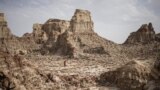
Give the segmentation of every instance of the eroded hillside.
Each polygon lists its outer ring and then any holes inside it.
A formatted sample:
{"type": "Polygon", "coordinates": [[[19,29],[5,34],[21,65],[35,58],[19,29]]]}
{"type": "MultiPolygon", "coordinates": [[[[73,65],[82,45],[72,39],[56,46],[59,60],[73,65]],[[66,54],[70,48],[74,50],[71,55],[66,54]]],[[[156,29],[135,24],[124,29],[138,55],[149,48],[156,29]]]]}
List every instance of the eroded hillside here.
{"type": "Polygon", "coordinates": [[[33,33],[25,33],[22,37],[18,37],[12,34],[8,26],[3,13],[0,14],[0,80],[0,89],[7,90],[143,90],[154,90],[154,87],[158,88],[154,83],[159,81],[159,57],[160,49],[159,34],[156,34],[153,27],[151,23],[148,25],[144,25],[136,32],[132,33],[124,44],[120,45],[99,36],[94,30],[94,24],[91,17],[91,13],[87,10],[83,10],[77,9],[74,14],[70,21],[58,19],[51,19],[47,20],[44,24],[33,24],[33,33]]]}

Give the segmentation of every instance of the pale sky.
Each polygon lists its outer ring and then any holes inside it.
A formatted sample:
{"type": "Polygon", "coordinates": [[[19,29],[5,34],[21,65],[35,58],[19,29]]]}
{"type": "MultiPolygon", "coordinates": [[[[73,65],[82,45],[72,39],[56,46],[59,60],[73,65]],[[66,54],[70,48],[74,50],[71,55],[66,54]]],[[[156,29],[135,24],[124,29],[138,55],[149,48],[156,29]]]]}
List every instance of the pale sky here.
{"type": "Polygon", "coordinates": [[[0,12],[4,12],[10,28],[13,34],[20,36],[27,32],[32,32],[32,25],[35,23],[42,23],[46,22],[49,18],[55,18],[67,20],[70,20],[74,13],[75,9],[85,9],[90,11],[91,13],[92,19],[94,23],[94,31],[98,33],[101,36],[105,38],[113,41],[117,43],[123,43],[127,38],[130,33],[137,30],[141,25],[147,23],[152,22],[156,32],[160,34],[160,0],[0,0],[0,12]]]}

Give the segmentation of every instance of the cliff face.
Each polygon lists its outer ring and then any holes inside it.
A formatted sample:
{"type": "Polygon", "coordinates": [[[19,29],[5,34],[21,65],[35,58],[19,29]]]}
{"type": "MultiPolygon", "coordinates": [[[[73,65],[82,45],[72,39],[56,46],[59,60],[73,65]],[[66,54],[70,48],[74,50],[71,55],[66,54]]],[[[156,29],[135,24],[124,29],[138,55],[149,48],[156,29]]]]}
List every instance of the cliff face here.
{"type": "Polygon", "coordinates": [[[48,35],[47,37],[46,31],[45,33],[42,29],[42,24],[35,23],[37,24],[33,24],[33,30],[32,34],[33,38],[34,39],[36,43],[40,44],[45,43],[48,39],[48,35]]]}
{"type": "Polygon", "coordinates": [[[47,40],[43,47],[45,49],[49,49],[47,50],[53,52],[53,48],[51,47],[55,46],[55,42],[56,43],[59,36],[67,30],[68,30],[68,29],[70,25],[69,21],[65,20],[55,19],[50,19],[45,23],[43,24],[42,28],[43,30],[46,34],[48,39],[47,40]]]}
{"type": "Polygon", "coordinates": [[[73,17],[72,18],[70,23],[71,23],[70,29],[72,32],[79,33],[89,32],[93,32],[93,21],[91,20],[91,16],[89,11],[85,10],[83,10],[77,9],[75,12],[73,17]]]}
{"type": "Polygon", "coordinates": [[[108,51],[106,49],[108,48],[115,47],[117,46],[113,43],[109,41],[102,38],[95,33],[93,29],[93,22],[91,18],[90,12],[86,10],[83,10],[77,9],[74,14],[70,22],[70,26],[69,29],[64,32],[64,33],[59,36],[55,46],[52,48],[55,48],[55,52],[66,55],[76,56],[75,57],[85,53],[93,54],[94,53],[99,54],[104,54],[111,50],[108,49],[108,51]]]}
{"type": "Polygon", "coordinates": [[[69,21],[57,19],[49,19],[45,24],[44,22],[42,29],[43,27],[43,29],[46,33],[48,37],[48,39],[52,40],[52,41],[56,42],[59,35],[65,32],[68,28],[70,24],[69,21]]]}
{"type": "Polygon", "coordinates": [[[8,27],[7,22],[5,19],[4,14],[5,13],[0,13],[0,38],[10,38],[11,36],[11,32],[8,27]]]}
{"type": "Polygon", "coordinates": [[[159,33],[157,34],[156,35],[156,41],[160,42],[160,33],[159,33]]]}
{"type": "Polygon", "coordinates": [[[55,49],[56,48],[59,54],[60,53],[67,55],[72,55],[78,52],[83,52],[79,49],[82,47],[84,47],[87,45],[83,43],[87,41],[82,41],[81,37],[82,38],[85,38],[87,36],[88,38],[88,36],[93,34],[94,33],[93,28],[93,23],[91,19],[90,12],[86,10],[83,10],[77,9],[74,14],[70,22],[70,26],[66,32],[59,36],[58,40],[56,44],[56,45],[55,49]]]}
{"type": "Polygon", "coordinates": [[[69,55],[73,56],[77,54],[90,53],[90,54],[95,53],[102,54],[108,52],[106,51],[106,47],[108,48],[114,46],[112,47],[116,47],[116,45],[110,41],[104,39],[99,36],[94,32],[93,27],[94,27],[93,22],[91,18],[90,12],[87,10],[76,9],[76,10],[71,20],[71,21],[56,19],[51,19],[47,20],[44,24],[34,24],[33,27],[33,31],[30,35],[38,44],[42,44],[42,48],[41,51],[44,52],[56,53],[64,55],[69,55]]]}
{"type": "Polygon", "coordinates": [[[125,44],[129,44],[142,43],[148,43],[152,41],[155,41],[155,35],[156,37],[154,29],[151,22],[150,24],[149,22],[148,26],[147,24],[143,24],[138,30],[138,31],[131,33],[127,40],[126,39],[125,44]]]}

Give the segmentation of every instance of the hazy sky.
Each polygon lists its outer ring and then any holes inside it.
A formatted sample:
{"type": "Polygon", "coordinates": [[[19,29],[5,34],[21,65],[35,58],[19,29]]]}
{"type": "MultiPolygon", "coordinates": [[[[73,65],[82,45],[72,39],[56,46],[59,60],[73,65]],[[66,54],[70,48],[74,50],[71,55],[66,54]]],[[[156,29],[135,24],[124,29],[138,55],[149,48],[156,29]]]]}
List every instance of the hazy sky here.
{"type": "Polygon", "coordinates": [[[74,13],[75,9],[79,8],[80,9],[85,9],[91,11],[92,18],[94,22],[94,31],[96,32],[103,37],[104,37],[115,42],[120,43],[124,42],[130,33],[137,30],[141,25],[147,23],[152,22],[156,32],[159,33],[160,31],[160,0],[0,0],[0,12],[4,12],[6,16],[9,26],[13,33],[19,36],[23,35],[26,32],[32,32],[32,27],[33,23],[43,23],[49,19],[50,18],[56,18],[70,20],[74,13]]]}

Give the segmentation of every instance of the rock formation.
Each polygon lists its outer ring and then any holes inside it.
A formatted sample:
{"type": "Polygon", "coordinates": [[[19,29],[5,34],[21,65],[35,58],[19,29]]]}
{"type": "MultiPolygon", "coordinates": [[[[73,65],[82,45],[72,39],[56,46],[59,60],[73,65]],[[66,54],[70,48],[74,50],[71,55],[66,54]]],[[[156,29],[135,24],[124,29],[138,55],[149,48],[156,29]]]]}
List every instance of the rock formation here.
{"type": "Polygon", "coordinates": [[[151,22],[150,24],[149,22],[148,26],[147,24],[143,24],[138,30],[138,31],[131,33],[127,40],[126,39],[125,44],[129,44],[142,43],[148,43],[152,41],[155,41],[155,33],[154,29],[151,22]]]}
{"type": "Polygon", "coordinates": [[[57,19],[49,19],[45,24],[44,22],[42,29],[43,27],[43,29],[46,33],[48,37],[48,39],[54,41],[52,42],[56,42],[59,35],[65,32],[68,28],[70,24],[69,21],[57,19]]]}
{"type": "Polygon", "coordinates": [[[122,90],[143,90],[144,85],[147,84],[147,83],[150,79],[151,68],[146,64],[142,63],[144,62],[138,61],[132,61],[123,66],[119,68],[114,71],[110,71],[102,74],[101,77],[102,83],[111,82],[109,83],[114,83],[122,90]]]}
{"type": "Polygon", "coordinates": [[[74,15],[71,20],[70,24],[71,26],[70,27],[70,31],[76,33],[82,33],[93,32],[93,22],[91,18],[90,12],[86,10],[83,10],[77,9],[74,14],[74,15]]]}
{"type": "MultiPolygon", "coordinates": [[[[11,53],[12,53],[12,54],[17,52],[17,50],[26,51],[30,50],[29,49],[31,50],[39,48],[37,44],[35,42],[38,38],[39,33],[38,32],[37,30],[33,31],[33,33],[27,33],[22,36],[24,37],[19,37],[12,34],[9,28],[8,27],[6,19],[5,21],[4,13],[0,13],[0,51],[5,51],[11,53]],[[33,35],[35,35],[35,39],[34,40],[33,35]]],[[[38,28],[40,28],[39,26],[38,28]]]]}
{"type": "Polygon", "coordinates": [[[48,35],[47,37],[46,31],[45,33],[42,29],[42,24],[41,24],[35,23],[37,24],[33,24],[33,30],[32,35],[33,33],[33,39],[34,39],[36,43],[40,44],[45,43],[48,39],[48,35]]]}
{"type": "Polygon", "coordinates": [[[39,85],[43,83],[41,82],[43,78],[39,73],[39,70],[35,68],[34,64],[33,66],[33,63],[31,64],[32,63],[21,56],[19,55],[13,55],[13,56],[10,54],[3,52],[0,51],[0,63],[1,61],[0,66],[1,66],[0,69],[0,89],[5,90],[29,90],[36,89],[34,88],[38,86],[33,85],[33,83],[38,82],[40,82],[36,84],[39,85]]]}
{"type": "Polygon", "coordinates": [[[51,19],[47,20],[44,24],[34,24],[33,27],[33,33],[29,34],[26,34],[26,36],[31,37],[35,40],[37,44],[42,44],[42,46],[41,50],[43,53],[44,55],[45,51],[47,53],[56,53],[65,55],[69,55],[74,56],[80,54],[86,53],[93,54],[106,54],[107,52],[106,50],[108,47],[108,51],[112,51],[110,47],[114,47],[117,48],[115,43],[114,45],[114,43],[99,36],[94,32],[93,28],[94,28],[90,13],[88,10],[83,10],[77,9],[74,14],[71,20],[71,21],[56,19],[51,19]],[[105,48],[106,46],[107,48],[105,48]]]}
{"type": "Polygon", "coordinates": [[[160,90],[160,85],[159,87],[160,83],[160,53],[159,53],[156,61],[155,61],[151,70],[151,75],[152,77],[149,82],[145,85],[144,90],[160,90]]]}
{"type": "Polygon", "coordinates": [[[156,35],[156,41],[160,42],[160,33],[159,33],[157,34],[156,35]]]}
{"type": "Polygon", "coordinates": [[[91,17],[90,12],[86,10],[83,10],[77,9],[74,14],[70,22],[70,26],[66,32],[65,32],[59,36],[57,41],[55,47],[54,46],[56,52],[66,55],[78,56],[79,54],[88,53],[95,53],[100,54],[105,53],[107,52],[105,47],[107,43],[109,48],[110,47],[113,45],[113,47],[114,47],[113,43],[109,41],[102,38],[96,34],[93,30],[93,23],[91,17]]]}
{"type": "Polygon", "coordinates": [[[11,32],[8,27],[7,22],[5,19],[4,14],[5,13],[0,13],[0,38],[10,38],[11,36],[11,32]]]}
{"type": "Polygon", "coordinates": [[[57,19],[51,19],[47,20],[42,26],[42,29],[45,34],[46,34],[47,38],[46,43],[45,42],[41,50],[44,54],[45,51],[46,53],[50,52],[54,52],[53,46],[54,47],[56,42],[57,42],[58,37],[62,34],[67,30],[68,30],[68,29],[70,25],[69,21],[57,19]]]}
{"type": "MultiPolygon", "coordinates": [[[[77,51],[81,52],[80,51],[80,46],[83,47],[87,45],[84,44],[84,40],[83,42],[81,39],[82,36],[84,39],[85,35],[87,37],[91,35],[95,35],[92,33],[94,33],[93,28],[93,23],[91,19],[90,12],[86,10],[83,10],[77,9],[74,14],[74,15],[71,20],[70,22],[70,26],[68,31],[67,31],[58,38],[57,45],[59,47],[55,47],[55,48],[60,50],[57,50],[62,52],[63,50],[63,54],[68,55],[66,54],[71,55],[72,55],[78,52],[77,51]]],[[[85,40],[86,44],[87,42],[85,40]]]]}

